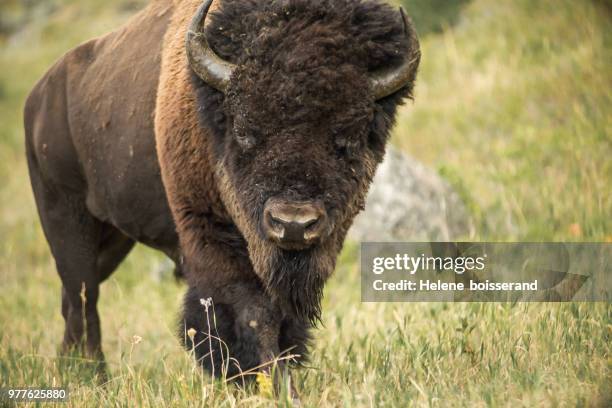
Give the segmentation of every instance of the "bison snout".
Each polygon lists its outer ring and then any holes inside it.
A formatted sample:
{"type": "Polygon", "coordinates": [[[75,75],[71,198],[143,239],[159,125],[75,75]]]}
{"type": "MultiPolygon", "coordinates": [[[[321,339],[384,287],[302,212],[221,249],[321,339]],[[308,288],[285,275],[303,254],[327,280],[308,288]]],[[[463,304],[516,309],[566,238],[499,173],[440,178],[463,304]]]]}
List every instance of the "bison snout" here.
{"type": "Polygon", "coordinates": [[[272,198],[267,201],[264,208],[263,226],[263,230],[267,238],[274,242],[283,249],[292,250],[301,250],[319,242],[327,224],[327,215],[323,205],[319,202],[289,202],[272,198]]]}

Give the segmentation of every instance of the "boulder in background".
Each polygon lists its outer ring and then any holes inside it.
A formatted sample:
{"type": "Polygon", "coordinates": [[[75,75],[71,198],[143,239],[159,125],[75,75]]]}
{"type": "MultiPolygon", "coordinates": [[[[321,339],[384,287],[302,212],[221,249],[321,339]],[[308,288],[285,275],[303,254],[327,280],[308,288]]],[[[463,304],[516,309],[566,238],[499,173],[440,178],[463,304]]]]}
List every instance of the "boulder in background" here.
{"type": "Polygon", "coordinates": [[[468,237],[473,229],[472,222],[465,207],[458,194],[435,172],[429,169],[411,157],[389,146],[384,160],[379,167],[368,196],[365,211],[359,214],[349,232],[348,238],[357,241],[450,241],[468,237]]]}

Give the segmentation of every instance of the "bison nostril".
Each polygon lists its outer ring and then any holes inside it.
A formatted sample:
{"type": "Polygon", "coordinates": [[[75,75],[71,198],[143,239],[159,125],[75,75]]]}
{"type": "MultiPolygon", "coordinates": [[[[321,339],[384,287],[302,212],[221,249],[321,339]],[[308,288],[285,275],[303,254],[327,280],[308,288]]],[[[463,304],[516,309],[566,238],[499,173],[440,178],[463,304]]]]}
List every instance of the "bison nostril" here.
{"type": "Polygon", "coordinates": [[[312,218],[307,220],[303,223],[303,227],[305,231],[306,230],[318,223],[319,219],[320,218],[312,218]]]}
{"type": "Polygon", "coordinates": [[[270,199],[266,204],[264,211],[263,229],[267,237],[276,242],[279,246],[289,249],[302,249],[315,243],[320,237],[324,228],[324,224],[326,217],[325,211],[322,205],[317,203],[291,202],[286,202],[274,199],[270,199]]]}

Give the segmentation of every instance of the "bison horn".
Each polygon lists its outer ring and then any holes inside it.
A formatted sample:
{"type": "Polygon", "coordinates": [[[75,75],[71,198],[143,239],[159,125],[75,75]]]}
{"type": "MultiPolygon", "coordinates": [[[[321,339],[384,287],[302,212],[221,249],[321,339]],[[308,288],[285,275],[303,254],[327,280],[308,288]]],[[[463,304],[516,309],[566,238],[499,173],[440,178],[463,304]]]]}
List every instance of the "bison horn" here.
{"type": "Polygon", "coordinates": [[[396,92],[405,86],[413,82],[415,78],[421,55],[418,37],[416,31],[404,12],[403,8],[399,7],[404,26],[404,30],[409,46],[410,55],[406,56],[401,66],[392,68],[385,68],[373,73],[370,78],[370,86],[376,101],[384,98],[396,92]]]}
{"type": "Polygon", "coordinates": [[[222,59],[213,51],[208,42],[204,33],[204,25],[206,17],[213,0],[208,0],[200,6],[187,32],[186,39],[186,50],[189,63],[194,72],[204,81],[208,84],[221,92],[225,92],[229,83],[231,77],[236,67],[235,65],[222,59]]]}

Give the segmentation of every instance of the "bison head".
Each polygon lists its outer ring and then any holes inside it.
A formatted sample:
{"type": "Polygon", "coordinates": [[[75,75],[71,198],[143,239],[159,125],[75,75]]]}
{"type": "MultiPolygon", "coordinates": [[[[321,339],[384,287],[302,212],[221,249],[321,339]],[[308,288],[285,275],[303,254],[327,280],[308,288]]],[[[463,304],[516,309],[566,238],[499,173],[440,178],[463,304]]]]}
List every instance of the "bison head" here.
{"type": "Polygon", "coordinates": [[[312,321],[319,317],[322,285],[335,267],[335,261],[353,219],[363,207],[368,187],[381,160],[396,108],[403,98],[411,95],[420,55],[416,33],[405,15],[384,4],[354,0],[289,0],[265,2],[248,0],[226,2],[204,23],[212,0],[207,0],[198,11],[187,34],[187,54],[192,71],[203,123],[209,129],[215,146],[216,176],[224,204],[247,243],[249,255],[255,271],[268,291],[285,311],[312,321]]]}

